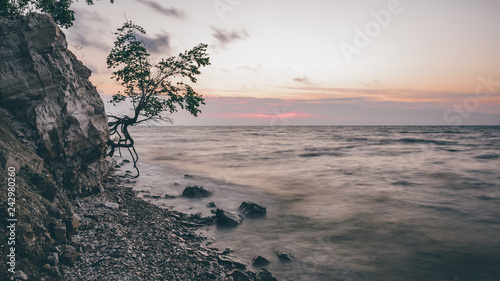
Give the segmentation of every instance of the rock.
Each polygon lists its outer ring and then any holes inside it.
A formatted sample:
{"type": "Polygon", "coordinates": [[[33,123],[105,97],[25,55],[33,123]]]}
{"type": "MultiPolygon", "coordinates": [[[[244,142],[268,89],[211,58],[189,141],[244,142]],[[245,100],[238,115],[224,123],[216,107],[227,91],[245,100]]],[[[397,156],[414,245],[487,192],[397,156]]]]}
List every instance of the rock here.
{"type": "Polygon", "coordinates": [[[229,265],[239,269],[246,269],[246,264],[239,260],[233,257],[224,255],[220,255],[219,258],[219,262],[222,264],[229,265]]]}
{"type": "Polygon", "coordinates": [[[202,187],[199,187],[195,185],[196,186],[189,186],[184,189],[182,196],[190,198],[205,198],[211,196],[212,194],[211,192],[202,187]]]}
{"type": "Polygon", "coordinates": [[[51,268],[50,264],[46,264],[42,266],[43,269],[48,270],[51,268]]]}
{"type": "Polygon", "coordinates": [[[246,216],[250,218],[255,218],[262,217],[266,215],[266,207],[261,206],[255,203],[249,202],[242,202],[238,210],[244,214],[246,216]]]}
{"type": "Polygon", "coordinates": [[[155,199],[159,199],[162,197],[158,195],[153,195],[152,198],[155,199]]]}
{"type": "Polygon", "coordinates": [[[58,242],[65,243],[67,242],[66,230],[67,232],[66,226],[62,225],[58,225],[54,227],[54,232],[55,238],[58,242]]]}
{"type": "Polygon", "coordinates": [[[290,253],[284,252],[278,252],[277,255],[280,261],[285,262],[290,262],[294,260],[293,254],[292,256],[290,253]]]}
{"type": "Polygon", "coordinates": [[[184,177],[187,178],[193,178],[193,176],[188,174],[185,174],[184,177]]]}
{"type": "Polygon", "coordinates": [[[207,207],[211,208],[215,208],[216,206],[214,202],[211,202],[207,204],[207,207]]]}
{"type": "Polygon", "coordinates": [[[65,219],[66,228],[68,232],[73,233],[77,233],[79,230],[80,224],[79,220],[78,220],[74,218],[70,218],[66,220],[65,219]]]}
{"type": "Polygon", "coordinates": [[[61,263],[68,265],[72,265],[79,256],[79,254],[74,247],[73,247],[69,245],[65,245],[62,250],[64,252],[63,253],[60,258],[61,263]]]}
{"type": "Polygon", "coordinates": [[[256,267],[262,267],[266,266],[270,264],[270,261],[265,258],[261,256],[257,256],[252,259],[252,265],[256,267]]]}
{"type": "Polygon", "coordinates": [[[255,281],[277,281],[277,280],[273,275],[273,274],[266,269],[264,268],[263,268],[256,274],[255,281]]]}
{"type": "Polygon", "coordinates": [[[16,270],[14,274],[11,277],[11,279],[16,280],[20,280],[27,281],[28,279],[28,275],[22,271],[20,270],[16,270]]]}
{"type": "Polygon", "coordinates": [[[241,271],[237,269],[230,271],[227,275],[232,277],[233,279],[233,281],[249,281],[251,280],[249,276],[248,276],[244,273],[241,271]]]}
{"type": "Polygon", "coordinates": [[[234,227],[240,224],[241,224],[242,220],[241,216],[238,213],[234,212],[226,211],[218,208],[216,211],[216,216],[217,226],[222,227],[234,227]]]}
{"type": "Polygon", "coordinates": [[[103,206],[110,209],[117,209],[119,208],[119,204],[112,202],[106,202],[101,205],[103,206]]]}
{"type": "Polygon", "coordinates": [[[170,194],[165,194],[164,197],[166,199],[171,199],[176,198],[176,196],[168,195],[170,194]]]}
{"type": "Polygon", "coordinates": [[[59,263],[59,254],[56,252],[54,252],[50,254],[47,258],[48,263],[53,266],[57,266],[59,263]]]}

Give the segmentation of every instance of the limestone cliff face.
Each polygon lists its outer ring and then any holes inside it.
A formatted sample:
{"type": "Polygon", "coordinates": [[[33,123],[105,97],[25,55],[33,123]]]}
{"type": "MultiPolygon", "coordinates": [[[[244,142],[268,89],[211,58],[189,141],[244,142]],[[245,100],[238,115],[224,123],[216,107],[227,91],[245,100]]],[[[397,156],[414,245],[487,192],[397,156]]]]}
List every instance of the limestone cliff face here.
{"type": "MultiPolygon", "coordinates": [[[[13,122],[17,122],[16,129],[23,142],[34,149],[56,181],[69,191],[74,196],[83,193],[91,193],[99,190],[102,177],[106,173],[108,164],[105,160],[106,142],[110,138],[103,103],[95,88],[88,79],[91,73],[67,48],[66,37],[50,17],[43,15],[32,15],[16,20],[0,18],[0,106],[8,111],[14,118],[13,122]]],[[[6,163],[0,163],[3,169],[6,163]]]]}

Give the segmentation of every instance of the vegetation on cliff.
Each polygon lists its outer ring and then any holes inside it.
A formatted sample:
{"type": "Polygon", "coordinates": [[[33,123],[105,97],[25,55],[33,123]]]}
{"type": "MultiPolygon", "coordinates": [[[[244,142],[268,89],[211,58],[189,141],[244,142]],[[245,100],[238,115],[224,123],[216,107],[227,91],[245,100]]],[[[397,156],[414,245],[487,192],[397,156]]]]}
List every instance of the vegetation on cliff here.
{"type": "MultiPolygon", "coordinates": [[[[21,15],[28,15],[34,13],[42,13],[51,15],[57,24],[67,28],[73,25],[73,21],[75,20],[74,11],[70,10],[70,7],[74,0],[0,0],[0,16],[5,17],[15,17],[21,15]]],[[[88,5],[93,5],[95,1],[91,0],[85,0],[88,5]]],[[[112,4],[114,0],[109,0],[112,4]]]]}

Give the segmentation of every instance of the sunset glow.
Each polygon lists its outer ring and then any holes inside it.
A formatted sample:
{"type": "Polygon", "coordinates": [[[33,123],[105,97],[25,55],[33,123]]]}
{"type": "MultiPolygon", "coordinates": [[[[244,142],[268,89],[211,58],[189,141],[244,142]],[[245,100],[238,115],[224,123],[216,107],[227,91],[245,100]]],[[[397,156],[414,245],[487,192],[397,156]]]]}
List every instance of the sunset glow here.
{"type": "Polygon", "coordinates": [[[212,1],[144,1],[121,0],[112,5],[104,1],[96,3],[97,8],[88,7],[83,3],[74,3],[77,21],[74,26],[65,32],[74,52],[93,72],[91,79],[103,95],[111,95],[121,89],[110,77],[105,61],[114,40],[112,32],[128,19],[144,27],[148,33],[144,41],[156,57],[171,56],[201,43],[207,43],[212,65],[203,69],[195,89],[213,102],[223,102],[226,106],[211,104],[201,108],[204,113],[196,122],[181,114],[177,117],[179,124],[217,125],[232,124],[230,120],[203,118],[227,113],[234,117],[229,100],[241,99],[238,120],[270,119],[278,116],[291,117],[290,125],[312,122],[312,116],[323,116],[322,121],[332,125],[348,123],[365,124],[392,124],[388,120],[406,120],[404,109],[420,111],[413,116],[415,123],[453,125],[444,116],[448,110],[461,117],[461,109],[472,116],[463,119],[461,124],[500,124],[500,52],[499,16],[500,2],[492,0],[470,1],[403,1],[392,0],[362,1],[291,1],[286,4],[264,1],[235,1],[225,10],[216,9],[212,1]],[[283,112],[283,105],[275,105],[277,100],[296,108],[292,111],[283,112]],[[338,118],[339,105],[350,112],[345,118],[338,118]],[[273,99],[275,104],[266,104],[266,99],[273,99]],[[379,117],[386,114],[394,118],[379,117]]]}

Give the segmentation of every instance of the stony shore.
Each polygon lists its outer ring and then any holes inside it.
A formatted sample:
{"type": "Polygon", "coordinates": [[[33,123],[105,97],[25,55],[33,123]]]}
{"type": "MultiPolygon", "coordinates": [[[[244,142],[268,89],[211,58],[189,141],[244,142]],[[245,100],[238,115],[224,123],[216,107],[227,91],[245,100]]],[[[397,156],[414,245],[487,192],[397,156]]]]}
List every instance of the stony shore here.
{"type": "Polygon", "coordinates": [[[205,238],[195,233],[197,227],[215,223],[214,217],[202,218],[160,208],[137,197],[135,191],[124,185],[123,179],[114,176],[105,179],[103,192],[87,197],[79,198],[73,201],[74,211],[80,222],[78,231],[69,238],[69,244],[78,252],[78,256],[70,266],[64,266],[63,273],[65,280],[219,280],[231,280],[235,281],[246,280],[266,281],[276,280],[267,270],[263,269],[257,272],[249,271],[245,262],[240,261],[230,255],[230,249],[222,251],[208,246],[205,238]]]}

